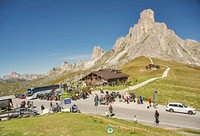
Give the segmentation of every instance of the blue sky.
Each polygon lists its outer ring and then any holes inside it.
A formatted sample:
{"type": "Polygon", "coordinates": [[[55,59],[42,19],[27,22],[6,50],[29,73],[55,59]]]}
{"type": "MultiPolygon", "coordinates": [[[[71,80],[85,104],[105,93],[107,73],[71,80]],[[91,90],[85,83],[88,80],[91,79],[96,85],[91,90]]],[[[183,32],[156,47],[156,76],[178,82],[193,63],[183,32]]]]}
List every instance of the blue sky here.
{"type": "Polygon", "coordinates": [[[155,18],[156,22],[165,22],[168,28],[174,30],[179,37],[183,39],[192,39],[200,41],[200,0],[116,0],[0,0],[0,65],[0,77],[9,74],[14,71],[21,74],[26,73],[32,73],[43,74],[54,67],[60,66],[62,62],[66,61],[71,63],[76,62],[80,59],[84,60],[88,60],[91,54],[94,46],[100,46],[107,51],[111,49],[118,37],[126,35],[131,27],[138,22],[140,12],[149,8],[154,10],[155,18]]]}

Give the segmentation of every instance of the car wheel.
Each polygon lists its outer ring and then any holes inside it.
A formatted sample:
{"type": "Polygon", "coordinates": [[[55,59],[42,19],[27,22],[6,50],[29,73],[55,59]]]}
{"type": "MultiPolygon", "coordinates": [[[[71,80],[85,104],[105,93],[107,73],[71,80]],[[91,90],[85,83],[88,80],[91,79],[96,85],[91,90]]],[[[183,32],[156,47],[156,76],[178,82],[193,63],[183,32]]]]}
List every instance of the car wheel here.
{"type": "Polygon", "coordinates": [[[191,115],[194,113],[192,111],[188,111],[188,114],[191,115]]]}
{"type": "Polygon", "coordinates": [[[168,110],[171,112],[174,112],[174,110],[172,109],[168,110]]]}

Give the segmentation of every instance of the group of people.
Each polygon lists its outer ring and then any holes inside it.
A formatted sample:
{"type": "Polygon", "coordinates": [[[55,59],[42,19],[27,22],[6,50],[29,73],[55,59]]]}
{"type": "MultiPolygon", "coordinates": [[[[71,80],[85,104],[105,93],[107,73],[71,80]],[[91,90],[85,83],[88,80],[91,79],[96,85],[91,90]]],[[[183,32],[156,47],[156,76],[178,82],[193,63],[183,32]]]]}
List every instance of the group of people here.
{"type": "Polygon", "coordinates": [[[105,93],[101,94],[100,100],[99,98],[100,104],[104,104],[108,105],[110,102],[114,102],[115,101],[115,97],[116,99],[119,94],[119,92],[115,93],[117,92],[113,92],[109,93],[107,90],[105,94],[103,94],[105,93]]]}
{"type": "MultiPolygon", "coordinates": [[[[57,103],[56,103],[55,107],[51,101],[50,103],[50,109],[48,110],[55,112],[61,112],[61,106],[57,103]]],[[[41,108],[42,113],[44,113],[45,108],[43,104],[42,103],[41,108]]]]}
{"type": "Polygon", "coordinates": [[[121,102],[123,100],[125,102],[128,104],[130,103],[128,102],[136,102],[136,98],[135,100],[136,96],[134,93],[130,93],[130,95],[129,96],[123,95],[122,94],[122,99],[121,101],[121,95],[119,95],[119,101],[121,102]]]}
{"type": "MultiPolygon", "coordinates": [[[[129,104],[129,102],[134,102],[135,104],[136,100],[136,95],[134,93],[130,93],[130,95],[129,96],[123,95],[121,97],[121,94],[118,95],[119,99],[119,101],[120,103],[123,99],[123,102],[127,102],[125,103],[129,104]]],[[[137,100],[137,104],[143,104],[143,97],[141,96],[139,96],[137,100]]],[[[150,108],[152,106],[151,103],[152,102],[151,97],[148,98],[149,106],[146,108],[150,108]]]]}
{"type": "Polygon", "coordinates": [[[57,95],[53,93],[47,93],[45,94],[37,94],[36,98],[38,99],[45,100],[57,100],[55,101],[60,100],[61,96],[62,95],[57,95]]]}
{"type": "MultiPolygon", "coordinates": [[[[117,95],[119,99],[120,103],[123,99],[128,105],[130,101],[131,102],[136,102],[135,97],[136,99],[136,95],[134,93],[130,93],[130,96],[122,95],[118,93],[117,94],[117,95]]],[[[111,104],[110,104],[108,108],[108,111],[110,112],[105,112],[106,116],[108,117],[112,117],[114,115],[113,112],[113,108],[111,104]]],[[[156,110],[154,115],[155,119],[155,122],[157,126],[159,123],[159,114],[157,110],[156,110]]],[[[97,93],[95,96],[94,103],[95,101],[95,106],[98,106],[98,103],[99,99],[97,93]]],[[[101,97],[103,96],[102,94],[100,99],[107,99],[107,101],[110,96],[107,90],[106,93],[105,97],[101,97]]],[[[141,96],[137,99],[137,103],[139,104],[143,104],[143,97],[141,96]]],[[[149,106],[146,108],[150,108],[152,106],[151,103],[152,102],[151,97],[148,98],[149,106]]],[[[136,115],[134,117],[134,122],[137,122],[136,115]]],[[[100,93],[104,93],[102,88],[100,91],[100,93]]]]}

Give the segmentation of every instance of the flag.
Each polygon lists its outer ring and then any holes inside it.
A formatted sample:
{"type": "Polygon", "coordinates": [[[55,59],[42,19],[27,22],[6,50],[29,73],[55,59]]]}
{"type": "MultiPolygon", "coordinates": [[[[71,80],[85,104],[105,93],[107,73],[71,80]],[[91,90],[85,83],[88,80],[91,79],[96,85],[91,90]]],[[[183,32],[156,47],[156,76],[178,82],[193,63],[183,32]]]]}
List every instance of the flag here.
{"type": "Polygon", "coordinates": [[[51,93],[53,93],[57,90],[55,89],[53,89],[52,88],[51,93]]]}
{"type": "Polygon", "coordinates": [[[64,102],[64,104],[71,104],[71,99],[65,99],[64,102]]]}

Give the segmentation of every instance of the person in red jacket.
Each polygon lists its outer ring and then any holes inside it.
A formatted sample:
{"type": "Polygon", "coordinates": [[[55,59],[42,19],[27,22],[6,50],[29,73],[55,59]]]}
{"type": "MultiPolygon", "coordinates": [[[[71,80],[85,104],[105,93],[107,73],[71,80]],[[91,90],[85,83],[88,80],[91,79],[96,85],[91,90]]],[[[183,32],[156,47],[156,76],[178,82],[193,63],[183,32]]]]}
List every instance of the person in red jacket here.
{"type": "Polygon", "coordinates": [[[129,97],[127,95],[126,99],[128,105],[129,103],[129,97]]]}
{"type": "Polygon", "coordinates": [[[149,96],[149,105],[151,108],[151,98],[149,96]]]}
{"type": "Polygon", "coordinates": [[[23,108],[25,107],[26,103],[24,100],[23,102],[22,102],[20,107],[23,108]]]}

